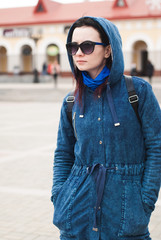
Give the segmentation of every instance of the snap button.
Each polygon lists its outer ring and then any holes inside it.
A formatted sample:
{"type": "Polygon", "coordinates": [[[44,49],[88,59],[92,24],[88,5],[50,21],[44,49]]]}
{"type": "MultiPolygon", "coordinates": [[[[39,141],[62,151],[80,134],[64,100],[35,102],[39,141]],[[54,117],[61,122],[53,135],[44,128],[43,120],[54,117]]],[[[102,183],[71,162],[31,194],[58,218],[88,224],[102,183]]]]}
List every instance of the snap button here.
{"type": "Polygon", "coordinates": [[[102,119],[99,117],[98,120],[99,121],[102,119]]]}
{"type": "Polygon", "coordinates": [[[97,233],[98,229],[99,228],[94,228],[93,226],[93,231],[96,231],[97,233]]]}
{"type": "Polygon", "coordinates": [[[99,98],[102,96],[98,95],[98,99],[99,98]]]}
{"type": "Polygon", "coordinates": [[[102,144],[102,141],[100,139],[99,144],[102,144]]]}

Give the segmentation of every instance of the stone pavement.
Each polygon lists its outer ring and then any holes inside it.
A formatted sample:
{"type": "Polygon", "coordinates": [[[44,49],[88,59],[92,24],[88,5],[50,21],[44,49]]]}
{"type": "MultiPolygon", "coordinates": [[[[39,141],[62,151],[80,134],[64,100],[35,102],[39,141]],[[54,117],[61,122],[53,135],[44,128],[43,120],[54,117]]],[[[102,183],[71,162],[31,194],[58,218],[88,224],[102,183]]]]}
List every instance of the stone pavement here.
{"type": "MultiPolygon", "coordinates": [[[[56,144],[56,137],[59,118],[59,114],[62,100],[66,93],[73,89],[73,84],[71,79],[59,81],[57,89],[54,88],[52,82],[38,84],[26,83],[5,83],[0,83],[0,173],[0,240],[55,240],[59,239],[59,232],[52,224],[53,207],[50,201],[50,195],[52,183],[52,176],[53,154],[56,144]]],[[[152,216],[150,225],[152,240],[161,240],[161,195],[156,205],[156,209],[152,216]]],[[[154,81],[153,88],[161,104],[161,85],[158,81],[154,81]]]]}

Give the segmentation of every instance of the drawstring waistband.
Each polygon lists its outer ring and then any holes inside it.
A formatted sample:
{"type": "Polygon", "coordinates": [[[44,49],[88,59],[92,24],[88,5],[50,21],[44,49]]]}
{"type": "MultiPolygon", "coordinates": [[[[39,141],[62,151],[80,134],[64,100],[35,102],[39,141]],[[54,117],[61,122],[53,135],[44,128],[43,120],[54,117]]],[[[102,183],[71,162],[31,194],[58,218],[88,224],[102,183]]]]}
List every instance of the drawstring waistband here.
{"type": "Polygon", "coordinates": [[[102,207],[100,207],[103,195],[105,184],[106,176],[106,172],[107,170],[116,169],[116,167],[111,168],[109,167],[107,168],[100,164],[96,164],[91,167],[88,167],[87,169],[87,173],[91,175],[95,173],[94,178],[96,185],[97,198],[96,202],[95,211],[95,216],[93,228],[94,231],[98,231],[97,224],[97,213],[100,209],[102,207]]]}
{"type": "Polygon", "coordinates": [[[72,174],[77,176],[81,176],[85,174],[88,174],[93,176],[95,181],[97,196],[95,208],[95,216],[93,228],[94,231],[98,231],[97,222],[97,214],[100,209],[102,199],[104,191],[105,184],[106,178],[106,174],[107,172],[111,172],[120,175],[132,178],[141,178],[144,168],[144,163],[132,164],[114,164],[103,166],[102,164],[98,163],[97,163],[92,166],[88,166],[84,165],[82,166],[74,164],[71,171],[72,174]]]}
{"type": "MultiPolygon", "coordinates": [[[[134,178],[132,177],[140,176],[142,175],[144,168],[144,163],[132,164],[124,164],[110,163],[112,164],[107,164],[103,166],[107,169],[108,169],[108,173],[109,172],[115,173],[114,172],[119,175],[128,176],[134,178]]],[[[75,162],[71,170],[71,174],[79,176],[82,176],[83,174],[87,174],[87,172],[89,172],[92,167],[93,166],[85,165],[77,165],[75,162]]],[[[93,167],[94,166],[98,164],[99,163],[94,163],[93,167]]],[[[101,165],[100,163],[99,165],[101,165]]]]}

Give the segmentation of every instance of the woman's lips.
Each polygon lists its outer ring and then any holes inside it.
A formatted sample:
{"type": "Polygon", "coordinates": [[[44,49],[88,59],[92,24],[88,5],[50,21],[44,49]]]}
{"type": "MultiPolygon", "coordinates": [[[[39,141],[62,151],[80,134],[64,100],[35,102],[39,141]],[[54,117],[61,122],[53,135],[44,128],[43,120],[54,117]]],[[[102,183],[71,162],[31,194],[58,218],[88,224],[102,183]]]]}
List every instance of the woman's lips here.
{"type": "Polygon", "coordinates": [[[77,60],[76,62],[79,64],[83,64],[87,62],[83,60],[77,60]]]}

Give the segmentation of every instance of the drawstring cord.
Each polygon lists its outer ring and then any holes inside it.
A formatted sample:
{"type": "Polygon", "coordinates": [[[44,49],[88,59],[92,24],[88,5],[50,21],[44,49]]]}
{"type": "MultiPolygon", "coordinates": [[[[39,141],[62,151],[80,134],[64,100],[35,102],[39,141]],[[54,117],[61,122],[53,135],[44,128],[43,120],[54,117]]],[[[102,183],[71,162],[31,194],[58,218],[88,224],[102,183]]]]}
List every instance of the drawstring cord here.
{"type": "Polygon", "coordinates": [[[84,114],[85,102],[85,96],[87,95],[83,94],[82,99],[82,103],[81,104],[79,117],[82,118],[84,118],[84,114]]]}
{"type": "Polygon", "coordinates": [[[107,84],[107,96],[109,104],[110,109],[114,120],[114,126],[120,126],[120,124],[118,120],[117,114],[116,113],[114,104],[113,99],[111,92],[111,89],[109,84],[107,84]]]}
{"type": "Polygon", "coordinates": [[[88,167],[87,170],[87,174],[92,175],[94,173],[95,173],[94,178],[96,185],[97,198],[96,202],[95,211],[95,215],[93,229],[94,231],[98,231],[97,222],[97,214],[101,207],[100,207],[103,195],[105,184],[106,176],[106,172],[107,170],[116,169],[116,167],[111,168],[109,167],[107,168],[102,165],[103,164],[96,164],[91,167],[88,167]]]}

